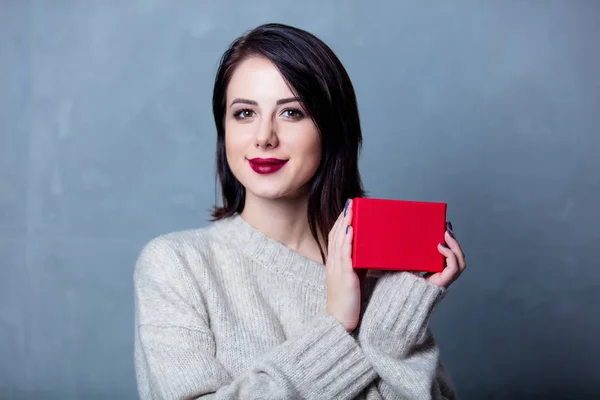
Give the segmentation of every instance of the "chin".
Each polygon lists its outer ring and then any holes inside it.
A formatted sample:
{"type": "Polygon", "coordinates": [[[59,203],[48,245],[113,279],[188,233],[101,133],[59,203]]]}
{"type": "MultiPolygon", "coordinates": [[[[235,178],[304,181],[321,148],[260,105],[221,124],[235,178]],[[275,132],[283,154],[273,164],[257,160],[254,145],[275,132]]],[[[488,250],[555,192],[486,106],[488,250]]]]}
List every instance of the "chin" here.
{"type": "Polygon", "coordinates": [[[261,198],[267,200],[290,199],[300,197],[309,193],[309,188],[307,184],[299,186],[290,184],[285,184],[277,182],[249,182],[249,185],[246,185],[242,182],[247,191],[257,198],[261,198]]]}
{"type": "Polygon", "coordinates": [[[255,197],[270,200],[275,200],[284,198],[289,197],[294,194],[294,190],[289,190],[289,188],[280,188],[273,185],[266,187],[263,185],[257,186],[259,185],[251,185],[246,187],[246,191],[251,193],[255,197]]]}

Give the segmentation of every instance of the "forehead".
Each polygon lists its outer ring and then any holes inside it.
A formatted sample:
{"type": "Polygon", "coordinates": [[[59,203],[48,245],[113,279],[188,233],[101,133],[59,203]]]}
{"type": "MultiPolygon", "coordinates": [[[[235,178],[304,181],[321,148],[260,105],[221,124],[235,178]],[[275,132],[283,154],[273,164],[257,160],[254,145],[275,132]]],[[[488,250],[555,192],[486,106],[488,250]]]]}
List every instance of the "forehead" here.
{"type": "Polygon", "coordinates": [[[227,100],[230,101],[236,98],[243,98],[260,102],[263,101],[269,102],[282,98],[292,97],[293,93],[285,80],[279,71],[271,61],[263,57],[250,57],[240,63],[235,69],[233,73],[227,89],[227,100]]]}

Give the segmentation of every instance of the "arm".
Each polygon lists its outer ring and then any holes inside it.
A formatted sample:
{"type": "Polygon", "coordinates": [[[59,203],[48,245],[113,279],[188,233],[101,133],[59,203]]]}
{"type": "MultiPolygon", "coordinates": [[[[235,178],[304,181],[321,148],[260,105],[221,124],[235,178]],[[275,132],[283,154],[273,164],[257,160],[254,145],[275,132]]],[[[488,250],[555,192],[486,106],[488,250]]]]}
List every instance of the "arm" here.
{"type": "MultiPolygon", "coordinates": [[[[206,398],[214,399],[261,398],[277,399],[302,398],[327,398],[346,399],[353,398],[375,379],[376,375],[356,342],[332,316],[325,312],[314,317],[294,336],[265,354],[243,373],[232,377],[216,358],[217,348],[210,328],[208,314],[200,295],[191,290],[191,282],[186,263],[180,259],[169,242],[159,239],[150,243],[139,257],[135,274],[136,315],[135,364],[139,392],[142,399],[206,398]]],[[[230,350],[235,352],[235,343],[230,350]]]]}
{"type": "Polygon", "coordinates": [[[358,335],[359,342],[365,355],[380,377],[366,391],[368,399],[456,399],[456,394],[439,358],[439,350],[428,327],[430,316],[438,302],[443,298],[446,290],[428,282],[421,277],[407,272],[385,273],[377,282],[363,316],[358,335]]]}

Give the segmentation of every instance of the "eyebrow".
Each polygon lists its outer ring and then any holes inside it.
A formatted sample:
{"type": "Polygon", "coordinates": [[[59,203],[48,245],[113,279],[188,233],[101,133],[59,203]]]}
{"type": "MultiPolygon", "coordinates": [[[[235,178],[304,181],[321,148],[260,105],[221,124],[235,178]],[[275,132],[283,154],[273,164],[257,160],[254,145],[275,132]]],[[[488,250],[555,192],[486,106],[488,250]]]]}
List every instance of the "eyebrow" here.
{"type": "MultiPolygon", "coordinates": [[[[258,106],[258,102],[251,100],[240,98],[236,98],[231,102],[230,107],[236,103],[247,104],[251,105],[258,106]]],[[[291,98],[286,98],[278,100],[275,104],[280,105],[296,101],[301,102],[300,98],[294,97],[289,97],[291,98]]]]}
{"type": "Polygon", "coordinates": [[[296,102],[300,102],[302,101],[298,98],[296,97],[292,97],[290,98],[286,98],[278,100],[276,104],[279,105],[288,103],[298,101],[296,102]]]}

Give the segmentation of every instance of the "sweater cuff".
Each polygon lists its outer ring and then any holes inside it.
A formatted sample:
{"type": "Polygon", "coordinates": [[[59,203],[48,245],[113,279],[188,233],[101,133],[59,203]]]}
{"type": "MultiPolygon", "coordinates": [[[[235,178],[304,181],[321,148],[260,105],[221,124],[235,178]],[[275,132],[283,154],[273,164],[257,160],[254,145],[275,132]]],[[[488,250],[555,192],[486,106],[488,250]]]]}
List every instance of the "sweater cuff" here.
{"type": "Polygon", "coordinates": [[[425,336],[428,322],[435,307],[446,294],[446,289],[430,283],[420,276],[409,272],[391,272],[383,275],[377,282],[362,319],[359,334],[359,340],[379,341],[391,339],[398,344],[397,350],[401,353],[425,336]]]}
{"type": "Polygon", "coordinates": [[[339,398],[343,394],[358,393],[376,377],[376,373],[364,355],[359,345],[336,319],[328,313],[322,313],[303,327],[301,334],[288,342],[285,349],[281,349],[272,361],[282,369],[295,387],[301,391],[304,397],[331,398],[339,398]]]}

